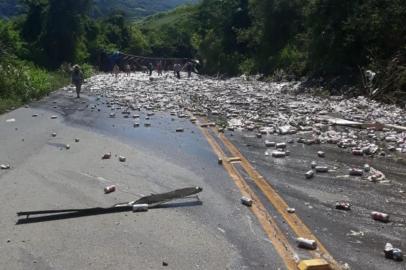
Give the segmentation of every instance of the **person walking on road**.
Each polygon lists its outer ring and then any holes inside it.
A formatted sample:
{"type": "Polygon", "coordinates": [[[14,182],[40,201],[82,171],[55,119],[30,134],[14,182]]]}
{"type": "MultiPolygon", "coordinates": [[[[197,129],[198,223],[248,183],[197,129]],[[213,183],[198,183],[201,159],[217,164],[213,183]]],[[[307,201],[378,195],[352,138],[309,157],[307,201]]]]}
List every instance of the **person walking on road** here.
{"type": "Polygon", "coordinates": [[[162,63],[163,62],[159,61],[156,67],[157,68],[158,76],[161,76],[162,74],[162,63]]]}
{"type": "Polygon", "coordinates": [[[117,78],[120,71],[120,69],[118,65],[116,63],[113,68],[113,73],[116,78],[117,78]]]}
{"type": "Polygon", "coordinates": [[[130,76],[131,72],[131,68],[130,64],[126,64],[125,67],[125,71],[127,76],[130,76]]]}
{"type": "Polygon", "coordinates": [[[185,65],[186,70],[188,74],[188,78],[191,78],[191,74],[194,68],[194,67],[193,63],[189,60],[185,65]]]}
{"type": "Polygon", "coordinates": [[[148,65],[149,76],[152,76],[152,72],[154,68],[152,63],[150,62],[148,65]]]}
{"type": "Polygon", "coordinates": [[[83,76],[83,74],[80,68],[80,66],[76,65],[73,67],[72,74],[72,84],[74,84],[76,88],[77,98],[80,98],[81,87],[84,79],[83,76]]]}
{"type": "Polygon", "coordinates": [[[179,79],[181,78],[180,73],[181,69],[181,65],[177,63],[174,65],[174,72],[177,78],[179,79]]]}

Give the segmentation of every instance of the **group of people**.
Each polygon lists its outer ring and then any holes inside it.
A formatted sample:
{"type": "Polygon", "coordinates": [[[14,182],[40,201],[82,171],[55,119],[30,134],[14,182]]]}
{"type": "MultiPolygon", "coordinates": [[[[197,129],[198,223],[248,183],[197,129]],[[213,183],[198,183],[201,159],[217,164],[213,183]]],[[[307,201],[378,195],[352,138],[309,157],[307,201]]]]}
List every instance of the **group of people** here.
{"type": "MultiPolygon", "coordinates": [[[[72,84],[75,84],[76,90],[77,98],[80,98],[81,87],[84,80],[84,76],[82,71],[79,65],[75,65],[72,69],[72,84]]],[[[188,74],[188,78],[190,78],[192,73],[195,69],[193,61],[189,61],[183,66],[179,63],[175,63],[173,67],[174,74],[178,79],[182,78],[180,72],[185,69],[188,74]]],[[[161,60],[156,65],[156,69],[159,77],[162,75],[163,68],[161,60]]],[[[113,68],[112,72],[117,79],[120,70],[119,65],[115,64],[113,68]]],[[[154,65],[150,62],[146,68],[151,77],[154,69],[154,65]]],[[[131,68],[130,64],[125,64],[124,69],[125,73],[129,76],[131,72],[131,68]]]]}

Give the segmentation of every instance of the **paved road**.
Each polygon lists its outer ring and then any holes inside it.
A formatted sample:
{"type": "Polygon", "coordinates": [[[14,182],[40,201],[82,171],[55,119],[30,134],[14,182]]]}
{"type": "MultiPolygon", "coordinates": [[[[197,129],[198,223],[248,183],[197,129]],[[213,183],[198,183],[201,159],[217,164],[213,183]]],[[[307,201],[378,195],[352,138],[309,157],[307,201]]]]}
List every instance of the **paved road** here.
{"type": "MultiPolygon", "coordinates": [[[[70,88],[65,88],[40,101],[0,116],[0,163],[10,163],[12,169],[0,171],[1,192],[0,197],[0,259],[4,269],[246,269],[286,269],[285,259],[281,258],[254,212],[240,204],[241,191],[224,168],[217,164],[217,156],[198,127],[185,118],[180,118],[158,111],[146,121],[148,110],[141,109],[138,129],[133,127],[133,119],[124,117],[118,112],[115,118],[110,118],[111,108],[107,107],[104,99],[89,94],[76,100],[70,88]],[[120,202],[133,200],[147,194],[166,191],[187,186],[201,186],[204,190],[200,197],[203,204],[189,203],[178,203],[144,213],[120,213],[17,225],[17,211],[67,208],[106,207],[120,202]],[[103,194],[103,187],[110,184],[118,185],[118,191],[108,195],[103,194]],[[112,160],[102,160],[101,155],[112,151],[112,160]],[[119,155],[127,157],[125,164],[118,161],[119,155]],[[184,132],[177,133],[176,128],[184,128],[184,132]],[[144,122],[151,123],[151,127],[144,127],[144,122]],[[68,151],[65,147],[66,143],[72,146],[68,151]],[[54,114],[59,118],[51,119],[54,114]]],[[[383,159],[371,161],[373,166],[385,172],[393,181],[391,185],[374,184],[359,180],[339,177],[353,163],[363,164],[365,160],[355,159],[328,146],[305,146],[296,143],[289,146],[292,156],[278,161],[264,155],[263,139],[286,141],[286,137],[257,138],[250,132],[226,132],[226,136],[239,148],[241,152],[278,192],[323,244],[340,265],[348,264],[353,269],[405,269],[405,263],[397,263],[382,258],[383,245],[388,241],[403,249],[406,240],[405,217],[405,194],[398,191],[405,190],[405,167],[383,159]],[[320,147],[326,151],[326,158],[320,162],[338,166],[338,172],[305,181],[303,175],[320,147]],[[376,223],[368,217],[371,210],[386,211],[394,217],[394,222],[387,224],[376,223]],[[352,212],[342,212],[331,209],[334,202],[341,199],[350,200],[354,206],[352,212]]],[[[283,233],[296,256],[302,259],[313,257],[311,253],[296,248],[294,241],[295,235],[261,191],[239,165],[235,165],[283,233]]]]}

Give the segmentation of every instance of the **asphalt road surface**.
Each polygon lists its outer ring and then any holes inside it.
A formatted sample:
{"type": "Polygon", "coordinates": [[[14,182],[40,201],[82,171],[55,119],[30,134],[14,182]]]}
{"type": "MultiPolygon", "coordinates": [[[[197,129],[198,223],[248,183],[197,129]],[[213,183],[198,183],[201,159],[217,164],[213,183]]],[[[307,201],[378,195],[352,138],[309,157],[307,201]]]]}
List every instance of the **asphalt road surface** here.
{"type": "MultiPolygon", "coordinates": [[[[117,114],[115,118],[109,118],[111,110],[102,99],[87,92],[79,99],[75,98],[71,88],[64,88],[39,101],[0,116],[0,164],[10,164],[10,169],[0,171],[0,269],[291,269],[253,207],[249,208],[239,203],[243,192],[225,167],[218,164],[218,156],[200,127],[183,118],[172,116],[167,112],[157,112],[149,117],[146,108],[140,111],[139,128],[132,127],[133,120],[117,114]],[[117,203],[135,200],[145,195],[194,186],[202,186],[203,192],[199,196],[201,203],[194,200],[178,201],[141,213],[128,212],[63,219],[45,220],[18,224],[17,211],[73,208],[108,207],[117,203]],[[117,191],[106,195],[103,191],[104,187],[113,184],[117,186],[117,191]],[[112,159],[102,160],[102,155],[112,152],[112,159]],[[118,156],[126,156],[126,162],[119,162],[118,156]],[[151,127],[144,127],[145,122],[151,123],[151,127]],[[182,127],[185,132],[175,132],[182,127]]],[[[296,209],[296,214],[317,238],[341,269],[406,269],[406,262],[396,262],[383,258],[383,247],[387,241],[405,250],[406,235],[405,166],[385,159],[365,161],[343,154],[331,146],[307,146],[296,143],[288,146],[292,154],[284,159],[275,159],[264,155],[263,137],[260,141],[253,133],[227,131],[226,136],[249,162],[279,194],[288,205],[296,209]],[[361,165],[366,162],[383,172],[393,181],[387,184],[375,184],[356,178],[343,177],[343,172],[354,164],[361,165]],[[311,180],[305,180],[304,175],[313,159],[336,167],[336,172],[317,176],[311,180]],[[391,213],[392,222],[386,224],[373,221],[369,212],[375,210],[391,213]],[[352,211],[346,212],[333,209],[334,202],[347,199],[353,203],[352,211]],[[320,161],[316,154],[321,149],[326,152],[326,157],[320,161]]],[[[315,254],[296,247],[294,231],[242,166],[235,164],[232,169],[238,171],[267,213],[272,218],[294,254],[294,260],[313,258],[315,254]]],[[[209,128],[210,134],[230,157],[218,133],[209,128]]],[[[284,141],[289,139],[267,135],[271,140],[284,141]]]]}

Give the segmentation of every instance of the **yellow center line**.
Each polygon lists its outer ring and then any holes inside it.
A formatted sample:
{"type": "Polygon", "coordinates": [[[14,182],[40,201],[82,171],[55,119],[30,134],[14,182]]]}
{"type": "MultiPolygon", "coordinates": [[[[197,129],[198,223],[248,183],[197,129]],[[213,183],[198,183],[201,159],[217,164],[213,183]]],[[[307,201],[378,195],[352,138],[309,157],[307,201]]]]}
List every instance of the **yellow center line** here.
{"type": "MultiPolygon", "coordinates": [[[[237,186],[243,196],[248,196],[255,201],[251,208],[252,211],[259,221],[262,227],[265,232],[288,269],[298,269],[297,265],[298,263],[298,257],[282,231],[280,229],[274,219],[267,211],[262,203],[256,195],[250,188],[244,179],[230,162],[224,162],[223,166],[237,186]]],[[[205,137],[215,153],[221,159],[225,160],[226,156],[218,144],[206,129],[199,127],[205,137]]]]}
{"type": "Polygon", "coordinates": [[[296,214],[287,213],[286,209],[289,207],[288,205],[271,185],[266,181],[262,175],[257,172],[257,171],[232,143],[228,140],[224,134],[219,134],[214,130],[212,131],[219,135],[218,136],[227,149],[231,152],[233,156],[241,158],[241,165],[248,174],[270,202],[288,224],[297,236],[315,240],[318,244],[318,250],[311,253],[316,256],[321,257],[328,261],[331,267],[338,270],[343,268],[336,262],[332,256],[316,237],[311,231],[304,223],[296,214]]]}

